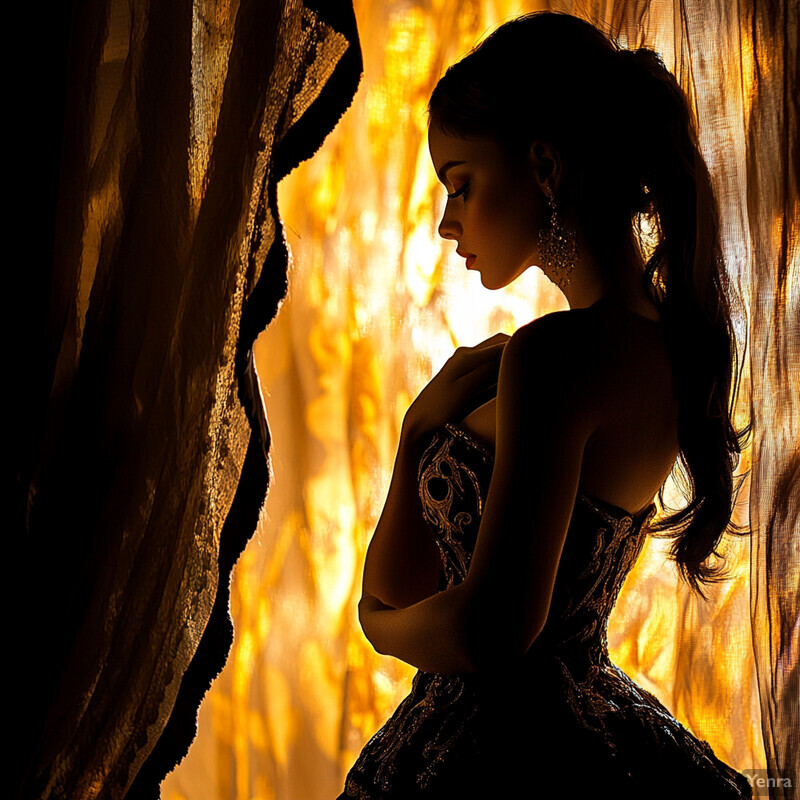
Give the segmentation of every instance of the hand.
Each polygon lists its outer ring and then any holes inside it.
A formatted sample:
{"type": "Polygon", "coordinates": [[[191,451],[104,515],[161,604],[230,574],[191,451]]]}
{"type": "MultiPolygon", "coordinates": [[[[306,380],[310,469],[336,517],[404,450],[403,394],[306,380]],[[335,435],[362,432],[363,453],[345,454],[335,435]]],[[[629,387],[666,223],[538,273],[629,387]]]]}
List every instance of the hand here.
{"type": "Polygon", "coordinates": [[[473,347],[459,347],[410,406],[404,420],[404,431],[417,438],[440,428],[447,422],[459,420],[493,396],[496,391],[500,363],[505,346],[510,337],[504,333],[499,333],[473,347]]]}

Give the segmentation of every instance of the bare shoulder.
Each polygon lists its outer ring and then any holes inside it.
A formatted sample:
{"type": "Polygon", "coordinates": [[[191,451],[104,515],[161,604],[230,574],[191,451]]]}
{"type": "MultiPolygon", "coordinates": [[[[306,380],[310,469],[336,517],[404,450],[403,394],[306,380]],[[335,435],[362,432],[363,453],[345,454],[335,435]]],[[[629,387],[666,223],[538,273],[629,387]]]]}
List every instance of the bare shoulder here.
{"type": "Polygon", "coordinates": [[[560,464],[571,454],[580,464],[580,484],[586,492],[623,508],[637,509],[646,506],[665,479],[677,455],[677,399],[675,395],[671,363],[660,322],[620,308],[608,305],[547,315],[521,328],[507,343],[503,356],[498,387],[498,436],[512,452],[516,445],[524,455],[534,445],[538,452],[548,452],[549,464],[560,464]]]}
{"type": "Polygon", "coordinates": [[[529,323],[519,329],[510,340],[509,344],[515,344],[510,353],[519,357],[531,352],[543,357],[550,352],[553,360],[570,357],[579,361],[585,365],[593,361],[603,360],[605,366],[612,366],[615,358],[629,356],[637,352],[663,348],[663,336],[660,322],[611,304],[599,303],[591,307],[548,314],[529,323]]]}
{"type": "Polygon", "coordinates": [[[567,422],[575,434],[588,436],[597,425],[599,409],[597,399],[603,372],[602,355],[594,344],[598,334],[599,321],[580,310],[553,313],[540,318],[520,328],[510,339],[503,354],[498,391],[498,400],[509,415],[514,407],[518,407],[518,414],[514,415],[515,424],[523,431],[529,426],[536,426],[537,436],[542,435],[542,423],[546,420],[557,426],[567,422]]]}
{"type": "Polygon", "coordinates": [[[671,369],[660,323],[619,308],[598,305],[592,307],[548,314],[520,328],[509,341],[504,352],[502,368],[514,390],[541,398],[544,394],[552,402],[562,403],[573,412],[581,409],[600,420],[609,408],[618,406],[623,395],[637,394],[643,388],[671,392],[671,369]]]}
{"type": "Polygon", "coordinates": [[[504,354],[504,364],[518,373],[522,382],[558,381],[558,386],[564,389],[583,389],[597,372],[607,347],[598,346],[607,335],[602,319],[588,309],[580,309],[552,313],[539,318],[519,328],[508,342],[504,354]]]}
{"type": "Polygon", "coordinates": [[[515,343],[521,354],[527,351],[554,350],[562,356],[577,350],[576,346],[584,333],[598,323],[596,315],[590,314],[588,308],[550,313],[534,320],[519,328],[511,338],[510,343],[515,343]]]}

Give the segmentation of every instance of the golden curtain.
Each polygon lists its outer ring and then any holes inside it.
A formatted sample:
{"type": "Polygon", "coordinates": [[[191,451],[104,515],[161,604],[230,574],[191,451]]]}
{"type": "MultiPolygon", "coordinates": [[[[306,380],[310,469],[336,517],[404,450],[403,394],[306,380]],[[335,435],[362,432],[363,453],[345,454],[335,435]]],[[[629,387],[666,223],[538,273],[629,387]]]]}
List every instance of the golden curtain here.
{"type": "MultiPolygon", "coordinates": [[[[798,452],[800,416],[797,261],[797,4],[793,2],[595,2],[513,3],[500,0],[439,0],[375,3],[362,0],[355,5],[365,61],[365,79],[352,107],[320,152],[280,185],[279,206],[293,254],[289,295],[276,321],[257,344],[256,354],[274,435],[275,479],[258,533],[236,568],[232,597],[237,632],[230,661],[201,710],[199,736],[186,760],[161,787],[166,800],[333,798],[356,754],[406,693],[412,669],[375,653],[359,631],[356,615],[364,553],[384,498],[402,416],[411,399],[457,344],[469,344],[559,307],[559,297],[533,271],[503,293],[486,293],[435,233],[442,199],[427,156],[425,104],[438,76],[488,30],[512,14],[548,7],[579,14],[619,37],[627,47],[646,45],[660,52],[696,104],[703,147],[719,193],[729,271],[744,305],[735,322],[746,369],[738,420],[754,419],[753,445],[741,468],[751,467],[749,498],[739,512],[752,525],[752,537],[725,539],[732,572],[704,604],[693,597],[666,562],[664,544],[652,539],[628,581],[611,623],[612,656],[634,679],[656,694],[697,735],[708,740],[719,756],[741,770],[769,766],[772,776],[797,778],[798,704],[797,586],[800,582],[798,452]]],[[[776,786],[771,796],[790,798],[776,786]]]]}
{"type": "MultiPolygon", "coordinates": [[[[351,100],[360,75],[360,56],[350,4],[270,0],[178,0],[168,3],[85,0],[58,10],[58,54],[67,62],[60,172],[48,177],[58,194],[52,264],[27,264],[39,294],[19,297],[34,314],[27,361],[32,381],[19,381],[27,401],[16,420],[27,440],[16,467],[15,606],[26,614],[10,637],[19,651],[12,686],[20,705],[11,718],[10,775],[4,782],[15,797],[81,799],[156,796],[161,779],[189,747],[201,696],[223,665],[232,637],[228,608],[230,570],[256,525],[267,487],[269,437],[252,350],[255,337],[274,315],[286,289],[286,254],[274,212],[276,181],[315,150],[351,100]]],[[[59,61],[51,79],[58,85],[64,66],[59,61]]]]}

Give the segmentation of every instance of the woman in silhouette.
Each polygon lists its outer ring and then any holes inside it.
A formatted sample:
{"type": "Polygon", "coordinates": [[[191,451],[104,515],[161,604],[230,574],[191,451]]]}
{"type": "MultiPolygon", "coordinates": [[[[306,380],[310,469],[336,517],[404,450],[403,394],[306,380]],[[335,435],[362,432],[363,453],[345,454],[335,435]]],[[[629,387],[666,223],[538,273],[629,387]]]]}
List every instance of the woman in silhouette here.
{"type": "Polygon", "coordinates": [[[388,499],[367,553],[359,615],[364,632],[377,650],[419,667],[410,694],[364,749],[347,778],[344,798],[551,797],[749,797],[748,783],[608,660],[605,627],[622,583],[651,529],[672,534],[674,562],[695,590],[719,576],[708,562],[730,521],[739,442],[730,419],[733,346],[714,198],[685,95],[653,51],[623,51],[587,22],[565,15],[540,12],[506,23],[445,74],[430,99],[429,145],[434,168],[449,194],[439,229],[489,289],[504,287],[534,263],[563,291],[571,309],[532,321],[509,338],[500,334],[472,348],[459,348],[406,413],[388,499]],[[652,503],[678,457],[687,477],[689,503],[655,526],[652,503]],[[645,219],[656,236],[649,250],[637,235],[645,219]]]}

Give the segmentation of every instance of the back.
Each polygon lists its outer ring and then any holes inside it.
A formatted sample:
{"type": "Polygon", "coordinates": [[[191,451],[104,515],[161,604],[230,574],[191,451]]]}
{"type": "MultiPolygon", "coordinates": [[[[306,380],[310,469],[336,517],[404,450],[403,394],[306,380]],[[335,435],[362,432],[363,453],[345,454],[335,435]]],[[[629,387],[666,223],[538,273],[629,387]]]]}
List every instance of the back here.
{"type": "MultiPolygon", "coordinates": [[[[677,429],[677,405],[670,362],[660,322],[643,316],[615,303],[603,301],[588,308],[562,312],[570,324],[561,327],[567,336],[574,337],[574,349],[582,354],[577,365],[564,365],[564,370],[581,369],[591,373],[587,378],[593,394],[592,406],[596,415],[596,429],[585,445],[579,486],[589,494],[621,508],[635,512],[647,506],[671,471],[678,454],[677,429]]],[[[495,438],[495,401],[491,400],[466,417],[460,425],[493,451],[495,438]]],[[[562,376],[549,376],[558,381],[562,376]]]]}
{"type": "Polygon", "coordinates": [[[586,337],[591,337],[592,359],[598,366],[596,379],[598,411],[602,422],[586,444],[581,471],[581,485],[587,492],[625,509],[636,511],[646,506],[657,492],[669,474],[678,455],[677,424],[678,405],[675,393],[671,364],[664,341],[662,325],[619,306],[601,303],[583,311],[586,337]]]}

